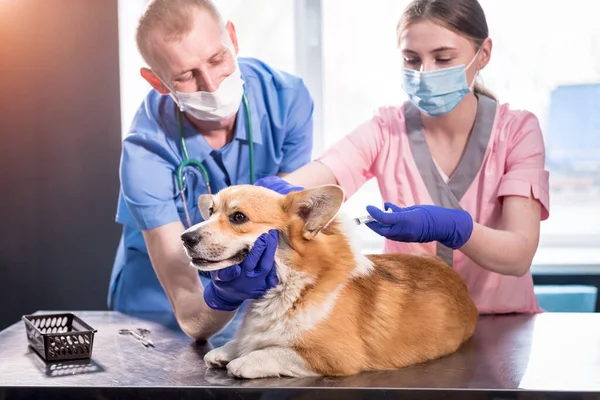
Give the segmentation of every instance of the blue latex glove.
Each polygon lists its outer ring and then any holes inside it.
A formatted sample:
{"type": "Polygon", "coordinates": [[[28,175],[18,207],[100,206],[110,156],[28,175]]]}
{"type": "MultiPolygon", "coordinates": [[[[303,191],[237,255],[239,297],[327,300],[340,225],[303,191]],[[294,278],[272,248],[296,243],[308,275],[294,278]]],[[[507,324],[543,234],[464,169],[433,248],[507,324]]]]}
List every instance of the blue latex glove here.
{"type": "Polygon", "coordinates": [[[418,205],[405,208],[401,208],[393,204],[386,202],[385,209],[393,212],[385,212],[373,206],[368,206],[367,211],[376,220],[365,224],[375,232],[391,240],[402,242],[415,242],[424,243],[437,241],[450,248],[457,249],[463,246],[470,238],[473,228],[473,220],[469,213],[465,211],[440,207],[431,205],[418,205]]]}
{"type": "Polygon", "coordinates": [[[283,195],[287,194],[291,192],[300,191],[304,190],[304,188],[299,186],[292,185],[286,181],[277,176],[271,176],[259,179],[253,185],[265,187],[283,195]]]}
{"type": "Polygon", "coordinates": [[[258,238],[246,258],[238,265],[234,265],[223,269],[210,272],[211,280],[204,290],[204,300],[210,308],[223,311],[232,311],[236,309],[246,300],[259,298],[268,290],[278,284],[278,280],[274,263],[274,258],[278,241],[278,231],[272,230],[258,238]]]}

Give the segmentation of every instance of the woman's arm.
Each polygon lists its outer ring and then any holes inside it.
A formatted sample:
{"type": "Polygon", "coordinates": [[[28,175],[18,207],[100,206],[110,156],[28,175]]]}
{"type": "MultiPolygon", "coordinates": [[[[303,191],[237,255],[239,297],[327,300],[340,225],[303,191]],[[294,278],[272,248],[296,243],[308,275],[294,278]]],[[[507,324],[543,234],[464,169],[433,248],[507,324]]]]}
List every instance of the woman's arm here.
{"type": "Polygon", "coordinates": [[[539,242],[541,206],[539,202],[532,197],[528,198],[517,196],[508,196],[504,198],[502,220],[502,225],[500,229],[492,229],[477,223],[473,223],[473,230],[470,238],[460,250],[481,267],[493,272],[505,275],[522,276],[529,270],[539,242]]]}
{"type": "Polygon", "coordinates": [[[499,229],[492,229],[476,223],[467,211],[428,205],[419,205],[403,208],[390,203],[385,203],[385,208],[391,211],[387,213],[373,206],[368,206],[367,210],[376,220],[366,224],[369,228],[388,239],[403,242],[419,242],[424,243],[438,241],[446,246],[456,250],[460,250],[482,268],[505,275],[522,276],[528,271],[539,241],[540,222],[542,214],[540,202],[533,198],[530,188],[530,197],[514,195],[504,197],[503,216],[499,229]]]}
{"type": "MultiPolygon", "coordinates": [[[[318,158],[310,163],[288,174],[278,173],[279,177],[294,186],[308,188],[328,184],[336,184],[344,188],[347,197],[351,196],[367,181],[373,177],[372,167],[384,143],[384,137],[388,134],[381,116],[376,116],[360,125],[352,132],[341,139],[318,158]]],[[[271,181],[258,180],[256,184],[273,189],[271,181]]],[[[284,190],[278,186],[277,190],[284,190]]]]}
{"type": "MultiPolygon", "coordinates": [[[[512,131],[508,138],[508,149],[504,172],[494,196],[503,199],[501,225],[490,228],[474,222],[469,212],[428,205],[420,205],[404,208],[386,203],[386,208],[390,208],[393,212],[387,214],[373,206],[366,208],[376,221],[366,224],[374,231],[391,240],[406,242],[427,242],[438,241],[452,249],[459,250],[484,269],[505,275],[522,276],[528,271],[537,248],[540,234],[540,222],[549,216],[549,173],[544,169],[545,159],[543,138],[536,116],[527,112],[521,112],[510,120],[512,131]]],[[[495,198],[482,201],[497,201],[495,198]]]]}
{"type": "Polygon", "coordinates": [[[314,161],[306,165],[291,173],[280,176],[290,184],[307,188],[329,184],[338,184],[337,180],[333,173],[329,168],[319,161],[314,161]]]}
{"type": "Polygon", "coordinates": [[[512,132],[508,139],[509,152],[507,153],[505,172],[497,192],[503,200],[501,226],[495,230],[475,223],[470,239],[460,250],[484,269],[507,275],[522,276],[529,270],[539,242],[541,221],[547,218],[549,214],[549,174],[545,169],[545,148],[542,134],[538,120],[534,114],[523,111],[516,114],[511,121],[512,132]]]}

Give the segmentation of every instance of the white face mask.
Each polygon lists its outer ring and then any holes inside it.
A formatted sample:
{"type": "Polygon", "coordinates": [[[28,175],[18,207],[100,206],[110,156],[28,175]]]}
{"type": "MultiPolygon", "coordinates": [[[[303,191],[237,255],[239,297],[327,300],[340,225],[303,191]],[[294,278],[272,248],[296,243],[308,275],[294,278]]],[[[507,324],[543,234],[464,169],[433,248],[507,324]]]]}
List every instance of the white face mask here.
{"type": "Polygon", "coordinates": [[[242,78],[239,66],[233,45],[225,27],[223,25],[222,30],[223,34],[222,43],[231,53],[235,63],[235,69],[232,74],[225,78],[215,92],[200,91],[191,93],[185,93],[173,90],[170,86],[165,84],[164,80],[160,79],[167,88],[171,91],[170,95],[179,107],[181,111],[187,113],[197,120],[206,121],[223,121],[235,115],[239,108],[242,99],[244,82],[242,78]]]}
{"type": "Polygon", "coordinates": [[[196,119],[203,121],[223,121],[233,116],[239,109],[243,93],[243,88],[244,82],[241,77],[239,66],[236,60],[236,68],[233,73],[224,79],[217,90],[213,92],[200,91],[191,93],[185,93],[176,91],[171,95],[182,111],[187,113],[196,119]]]}

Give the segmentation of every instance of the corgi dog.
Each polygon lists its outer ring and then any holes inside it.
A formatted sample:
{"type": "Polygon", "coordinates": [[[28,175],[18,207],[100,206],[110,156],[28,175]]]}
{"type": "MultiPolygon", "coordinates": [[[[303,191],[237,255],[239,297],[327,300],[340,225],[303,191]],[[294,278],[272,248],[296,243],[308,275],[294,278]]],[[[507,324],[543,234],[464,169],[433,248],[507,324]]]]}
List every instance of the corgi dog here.
{"type": "Polygon", "coordinates": [[[404,254],[363,255],[359,250],[352,220],[339,213],[344,201],[344,191],[337,185],[326,185],[282,195],[261,186],[240,185],[227,188],[214,195],[201,195],[198,204],[205,221],[189,228],[183,235],[197,235],[197,245],[183,245],[192,266],[203,271],[217,270],[241,262],[260,235],[273,229],[279,232],[279,241],[275,257],[275,266],[279,283],[250,304],[234,339],[206,354],[204,360],[208,368],[226,368],[230,375],[241,378],[332,376],[345,376],[367,371],[396,369],[436,359],[453,353],[472,336],[478,319],[478,311],[461,278],[453,269],[436,257],[404,254]]]}

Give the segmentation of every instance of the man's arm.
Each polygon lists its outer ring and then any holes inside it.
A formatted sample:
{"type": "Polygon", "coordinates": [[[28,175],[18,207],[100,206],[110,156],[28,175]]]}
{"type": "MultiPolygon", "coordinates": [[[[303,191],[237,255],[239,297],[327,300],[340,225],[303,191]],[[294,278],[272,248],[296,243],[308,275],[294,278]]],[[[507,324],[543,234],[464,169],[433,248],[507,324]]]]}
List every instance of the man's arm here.
{"type": "Polygon", "coordinates": [[[197,271],[189,265],[189,260],[184,251],[180,236],[185,229],[182,222],[174,222],[152,229],[142,231],[146,242],[151,262],[159,280],[167,295],[173,308],[175,316],[182,330],[190,337],[199,341],[204,341],[222,329],[233,317],[236,312],[228,312],[213,310],[206,305],[203,295],[204,290],[197,271]]]}

